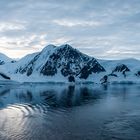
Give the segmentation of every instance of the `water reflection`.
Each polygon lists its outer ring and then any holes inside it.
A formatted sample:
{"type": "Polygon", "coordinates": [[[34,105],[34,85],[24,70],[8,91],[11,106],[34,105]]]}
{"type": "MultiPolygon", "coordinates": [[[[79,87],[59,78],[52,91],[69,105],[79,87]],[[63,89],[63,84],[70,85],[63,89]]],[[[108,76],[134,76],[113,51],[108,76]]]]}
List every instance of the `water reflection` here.
{"type": "Polygon", "coordinates": [[[70,140],[74,139],[79,140],[86,140],[84,139],[93,140],[94,137],[99,140],[114,139],[132,139],[136,140],[140,138],[140,128],[139,130],[140,123],[139,119],[140,115],[140,107],[139,103],[140,99],[140,85],[94,85],[90,84],[86,85],[80,85],[50,84],[34,84],[12,85],[6,85],[2,84],[4,85],[0,85],[0,140],[47,140],[70,140]]]}
{"type": "Polygon", "coordinates": [[[88,86],[80,86],[68,85],[70,86],[62,85],[61,86],[55,85],[36,85],[32,84],[34,85],[21,85],[17,87],[17,86],[10,88],[12,87],[2,86],[4,87],[0,89],[0,108],[3,108],[7,106],[12,104],[23,103],[35,104],[40,103],[49,105],[49,107],[69,107],[78,106],[87,103],[91,100],[93,100],[92,101],[100,98],[101,94],[102,94],[100,90],[93,89],[93,87],[92,86],[86,87],[88,86]]]}

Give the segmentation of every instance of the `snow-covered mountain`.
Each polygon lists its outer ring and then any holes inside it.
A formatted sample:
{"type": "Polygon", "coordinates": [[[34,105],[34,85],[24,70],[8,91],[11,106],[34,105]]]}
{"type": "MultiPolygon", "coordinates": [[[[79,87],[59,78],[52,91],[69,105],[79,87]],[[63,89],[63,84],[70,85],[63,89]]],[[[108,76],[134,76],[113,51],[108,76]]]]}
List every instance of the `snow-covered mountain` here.
{"type": "Polygon", "coordinates": [[[140,82],[140,61],[136,59],[132,59],[134,58],[130,59],[116,60],[98,60],[102,66],[106,69],[106,75],[104,75],[108,77],[108,81],[112,82],[127,83],[135,83],[140,82]]]}
{"type": "Polygon", "coordinates": [[[14,62],[14,60],[13,60],[4,54],[0,53],[0,65],[4,65],[6,63],[10,62],[14,62]]]}
{"type": "MultiPolygon", "coordinates": [[[[11,79],[6,73],[7,70],[5,70],[5,65],[6,65],[10,66],[8,65],[15,63],[16,61],[10,58],[4,54],[2,53],[0,53],[0,81],[4,81],[2,80],[6,81],[4,80],[10,80],[11,79]]],[[[9,69],[8,67],[6,68],[9,69]]]]}
{"type": "Polygon", "coordinates": [[[10,63],[4,63],[6,64],[0,66],[0,72],[8,77],[13,80],[21,82],[69,82],[67,81],[76,82],[93,82],[97,83],[116,82],[139,82],[140,80],[140,61],[135,59],[115,60],[98,60],[94,58],[82,53],[78,50],[74,48],[67,44],[59,46],[49,45],[42,50],[43,51],[31,54],[30,54],[24,57],[18,61],[12,64],[10,59],[10,63]]]}
{"type": "Polygon", "coordinates": [[[29,55],[28,55],[17,62],[14,67],[15,68],[13,72],[15,74],[25,76],[28,80],[33,78],[38,77],[42,79],[45,79],[45,81],[52,81],[57,79],[57,81],[67,81],[71,79],[72,81],[72,78],[75,82],[75,79],[88,79],[90,74],[91,75],[94,74],[98,74],[102,72],[105,72],[105,70],[98,62],[95,58],[91,57],[88,56],[71,47],[70,45],[67,44],[57,47],[53,45],[50,45],[44,48],[41,52],[29,55]]]}

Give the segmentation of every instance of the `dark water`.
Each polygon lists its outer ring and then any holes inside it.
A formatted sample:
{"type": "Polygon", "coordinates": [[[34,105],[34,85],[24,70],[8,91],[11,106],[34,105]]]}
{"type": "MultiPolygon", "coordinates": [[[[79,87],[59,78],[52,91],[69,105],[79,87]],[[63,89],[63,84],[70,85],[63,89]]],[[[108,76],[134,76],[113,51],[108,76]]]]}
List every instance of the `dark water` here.
{"type": "Polygon", "coordinates": [[[80,85],[72,86],[57,84],[36,84],[14,85],[10,85],[0,84],[0,140],[140,140],[140,85],[116,85],[100,86],[90,84],[88,85],[80,85]]]}

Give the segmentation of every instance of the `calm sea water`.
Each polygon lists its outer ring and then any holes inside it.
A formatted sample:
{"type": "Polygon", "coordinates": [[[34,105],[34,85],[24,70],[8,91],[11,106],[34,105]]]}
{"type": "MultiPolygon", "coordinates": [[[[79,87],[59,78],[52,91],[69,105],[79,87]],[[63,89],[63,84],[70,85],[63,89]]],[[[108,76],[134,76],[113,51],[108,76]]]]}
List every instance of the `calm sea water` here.
{"type": "Polygon", "coordinates": [[[14,85],[10,85],[0,84],[0,140],[140,140],[140,85],[110,85],[106,86],[96,85],[91,84],[71,86],[60,84],[32,84],[14,85]]]}

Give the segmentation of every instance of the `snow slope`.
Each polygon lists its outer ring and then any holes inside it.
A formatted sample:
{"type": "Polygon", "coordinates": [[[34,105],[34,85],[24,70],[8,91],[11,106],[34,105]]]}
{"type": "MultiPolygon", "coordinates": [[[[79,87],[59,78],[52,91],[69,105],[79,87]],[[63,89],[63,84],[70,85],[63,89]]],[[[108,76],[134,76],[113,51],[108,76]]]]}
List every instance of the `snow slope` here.
{"type": "Polygon", "coordinates": [[[102,66],[106,69],[106,75],[110,75],[112,73],[116,75],[117,75],[117,77],[113,76],[109,76],[109,78],[108,78],[111,83],[113,82],[114,83],[140,83],[140,76],[136,74],[140,71],[140,61],[136,59],[132,59],[134,58],[130,59],[116,60],[98,60],[102,66]],[[112,72],[119,66],[123,66],[123,65],[127,67],[125,68],[124,70],[117,72],[112,72]],[[126,71],[126,70],[128,67],[129,71],[126,71]]]}
{"type": "Polygon", "coordinates": [[[0,53],[0,65],[2,65],[9,62],[13,61],[13,60],[4,54],[0,53]]]}
{"type": "Polygon", "coordinates": [[[132,69],[130,70],[134,72],[135,71],[140,70],[140,60],[135,59],[131,58],[131,59],[116,60],[98,60],[101,65],[109,72],[111,72],[117,65],[124,64],[128,66],[128,68],[132,69]]]}

